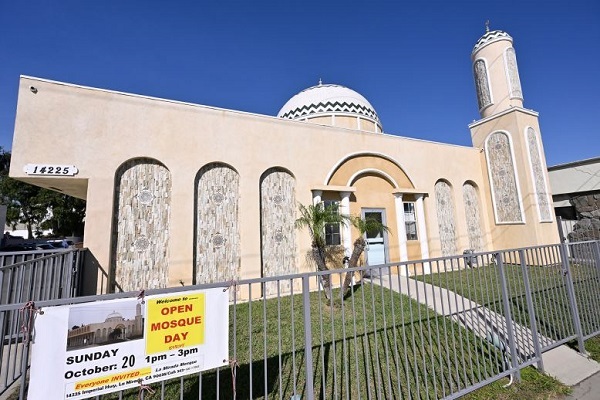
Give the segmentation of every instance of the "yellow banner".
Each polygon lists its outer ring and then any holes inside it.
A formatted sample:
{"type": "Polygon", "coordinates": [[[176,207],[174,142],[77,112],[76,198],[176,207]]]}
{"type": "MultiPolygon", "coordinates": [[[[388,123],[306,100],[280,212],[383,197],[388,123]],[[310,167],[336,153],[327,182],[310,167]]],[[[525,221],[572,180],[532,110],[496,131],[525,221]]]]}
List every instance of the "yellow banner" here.
{"type": "Polygon", "coordinates": [[[150,375],[152,370],[151,367],[147,367],[136,370],[124,372],[87,380],[81,381],[75,383],[74,390],[79,391],[77,390],[92,389],[97,387],[124,381],[135,379],[139,379],[145,376],[150,375]]]}
{"type": "Polygon", "coordinates": [[[162,353],[171,350],[204,344],[205,306],[205,293],[196,293],[198,294],[155,298],[147,300],[147,313],[145,322],[146,344],[146,354],[162,353]]]}

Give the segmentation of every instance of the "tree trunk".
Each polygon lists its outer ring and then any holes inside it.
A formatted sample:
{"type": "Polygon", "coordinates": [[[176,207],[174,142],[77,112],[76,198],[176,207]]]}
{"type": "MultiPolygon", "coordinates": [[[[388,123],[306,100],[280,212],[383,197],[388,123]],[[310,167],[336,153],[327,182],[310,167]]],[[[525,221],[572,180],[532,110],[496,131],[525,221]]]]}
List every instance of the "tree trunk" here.
{"type": "MultiPolygon", "coordinates": [[[[313,257],[317,265],[318,271],[328,271],[325,261],[325,254],[323,249],[318,246],[313,245],[312,249],[313,257]]],[[[324,292],[327,299],[331,298],[331,275],[321,275],[321,279],[323,286],[324,292]]]]}
{"type": "MultiPolygon", "coordinates": [[[[353,247],[353,251],[348,264],[348,268],[356,268],[358,261],[364,250],[366,246],[366,242],[363,237],[359,237],[359,238],[355,240],[353,247]]],[[[352,272],[347,272],[342,286],[342,291],[345,297],[347,291],[349,287],[353,277],[354,273],[352,272]]]]}

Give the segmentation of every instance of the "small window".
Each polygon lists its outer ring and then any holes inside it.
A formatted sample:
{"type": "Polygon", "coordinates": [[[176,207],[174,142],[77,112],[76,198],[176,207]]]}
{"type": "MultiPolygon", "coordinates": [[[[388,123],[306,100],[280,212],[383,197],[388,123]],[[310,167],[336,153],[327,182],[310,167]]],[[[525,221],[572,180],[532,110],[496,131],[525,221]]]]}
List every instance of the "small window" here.
{"type": "Polygon", "coordinates": [[[404,213],[405,225],[407,240],[418,240],[416,220],[415,211],[415,202],[406,202],[402,205],[404,205],[404,213]]]}
{"type": "MultiPolygon", "coordinates": [[[[340,224],[327,224],[325,227],[325,241],[326,245],[333,246],[341,244],[341,233],[340,224]]],[[[338,201],[324,200],[323,204],[325,208],[333,206],[338,207],[338,201]]]]}

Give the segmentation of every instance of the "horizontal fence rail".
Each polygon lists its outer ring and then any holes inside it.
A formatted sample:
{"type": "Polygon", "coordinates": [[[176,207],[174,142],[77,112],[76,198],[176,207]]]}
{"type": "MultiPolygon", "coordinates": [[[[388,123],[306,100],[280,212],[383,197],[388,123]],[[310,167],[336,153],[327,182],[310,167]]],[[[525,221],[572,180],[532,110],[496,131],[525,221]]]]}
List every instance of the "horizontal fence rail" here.
{"type": "MultiPolygon", "coordinates": [[[[222,287],[229,291],[229,366],[151,385],[157,392],[152,398],[175,399],[454,399],[504,377],[519,379],[521,368],[534,365],[543,370],[542,353],[574,340],[582,352],[583,340],[600,333],[600,241],[591,241],[481,253],[356,268],[146,291],[146,295],[222,287]]],[[[0,378],[18,372],[24,388],[28,347],[19,336],[6,338],[4,346],[14,346],[3,360],[0,378]]],[[[130,292],[94,296],[36,301],[38,307],[135,297],[139,294],[130,292]]],[[[0,304],[0,320],[8,333],[23,322],[18,311],[23,305],[23,298],[19,304],[0,304]]],[[[95,397],[101,399],[138,399],[139,389],[95,397]]]]}

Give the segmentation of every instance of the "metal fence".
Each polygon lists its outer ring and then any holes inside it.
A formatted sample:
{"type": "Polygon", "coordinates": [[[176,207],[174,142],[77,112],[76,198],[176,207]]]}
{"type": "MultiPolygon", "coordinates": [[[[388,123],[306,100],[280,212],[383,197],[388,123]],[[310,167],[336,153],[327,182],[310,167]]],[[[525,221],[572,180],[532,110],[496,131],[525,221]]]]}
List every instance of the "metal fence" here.
{"type": "MultiPolygon", "coordinates": [[[[521,368],[534,364],[543,370],[542,352],[572,341],[583,352],[583,340],[600,332],[600,242],[593,241],[473,254],[369,267],[247,280],[236,282],[146,291],[146,294],[170,293],[185,290],[229,286],[231,297],[229,315],[230,361],[229,366],[151,385],[158,392],[151,398],[172,399],[385,399],[454,399],[508,375],[519,380],[521,368]],[[347,291],[341,290],[346,277],[350,283],[347,291]]],[[[24,354],[10,353],[0,372],[1,379],[19,369],[24,399],[28,348],[20,336],[5,339],[5,344],[19,347],[24,354]]],[[[36,302],[37,307],[78,303],[137,296],[132,292],[36,302]]],[[[0,305],[0,320],[18,326],[22,323],[21,304],[0,305]]],[[[98,397],[104,399],[138,399],[139,390],[98,397]]]]}
{"type": "Polygon", "coordinates": [[[66,299],[76,296],[78,292],[78,281],[85,252],[84,248],[73,250],[43,251],[6,253],[0,255],[0,307],[5,306],[0,313],[0,336],[2,340],[0,347],[0,394],[7,390],[13,383],[22,377],[28,360],[21,332],[22,318],[19,307],[14,306],[30,301],[37,301],[53,299],[66,299]]]}
{"type": "Polygon", "coordinates": [[[556,218],[558,231],[561,242],[570,243],[592,240],[598,240],[599,237],[597,233],[598,229],[594,227],[594,220],[590,218],[574,219],[568,219],[558,216],[556,218]]]}
{"type": "Polygon", "coordinates": [[[69,298],[77,295],[79,274],[86,249],[74,249],[72,250],[44,251],[8,253],[0,255],[0,304],[8,304],[51,299],[69,298]]]}

